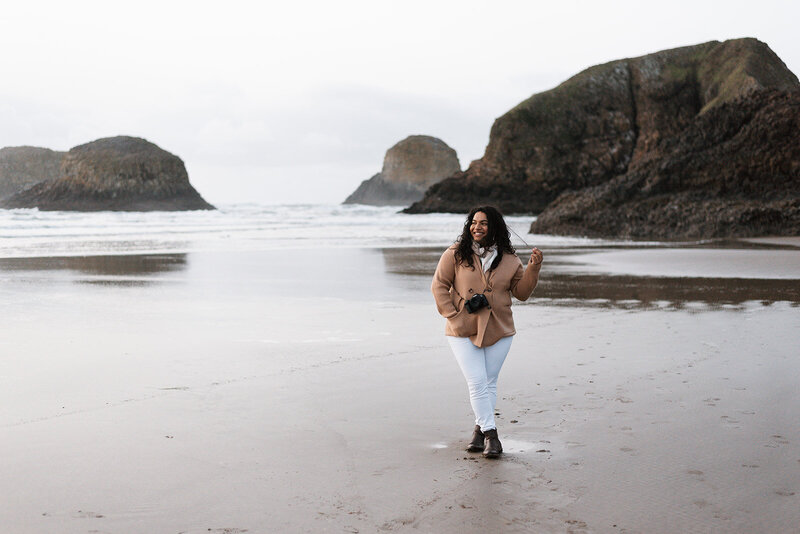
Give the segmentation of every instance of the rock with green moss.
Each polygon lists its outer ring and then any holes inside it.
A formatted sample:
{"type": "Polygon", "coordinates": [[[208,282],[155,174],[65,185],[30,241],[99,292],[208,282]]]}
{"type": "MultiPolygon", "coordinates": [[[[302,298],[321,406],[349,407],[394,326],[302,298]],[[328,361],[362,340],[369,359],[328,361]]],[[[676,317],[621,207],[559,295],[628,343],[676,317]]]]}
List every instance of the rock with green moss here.
{"type": "Polygon", "coordinates": [[[775,235],[800,235],[800,89],[791,91],[760,90],[739,99],[713,107],[690,123],[684,130],[660,143],[658,148],[632,165],[628,171],[601,184],[563,193],[541,213],[531,227],[533,233],[670,240],[775,235]]]}
{"type": "MultiPolygon", "coordinates": [[[[727,104],[734,105],[766,89],[790,90],[798,86],[797,78],[767,45],[755,39],[746,38],[679,48],[591,67],[551,90],[531,96],[496,120],[483,158],[472,163],[467,170],[432,186],[421,200],[405,210],[412,213],[441,211],[462,212],[477,204],[494,204],[507,213],[540,213],[563,193],[595,187],[625,176],[643,163],[666,156],[666,144],[713,110],[727,104]]],[[[582,233],[577,226],[570,233],[582,233]]]]}

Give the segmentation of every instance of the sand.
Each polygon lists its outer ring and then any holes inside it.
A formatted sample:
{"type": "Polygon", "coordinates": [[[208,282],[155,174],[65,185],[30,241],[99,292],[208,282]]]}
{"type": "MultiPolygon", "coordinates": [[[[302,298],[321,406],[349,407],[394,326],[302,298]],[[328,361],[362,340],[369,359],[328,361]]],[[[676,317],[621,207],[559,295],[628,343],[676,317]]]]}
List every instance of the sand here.
{"type": "Polygon", "coordinates": [[[686,277],[653,266],[655,250],[550,250],[536,298],[514,306],[518,333],[501,376],[498,425],[506,454],[494,462],[462,451],[473,425],[465,384],[443,338],[444,321],[436,314],[427,287],[439,251],[394,249],[263,252],[253,251],[136,256],[0,260],[0,293],[5,313],[0,328],[0,488],[0,526],[12,533],[460,532],[788,532],[800,525],[800,364],[797,333],[800,329],[798,249],[760,246],[702,250],[721,262],[745,251],[764,252],[741,271],[727,271],[685,253],[686,277]],[[790,254],[777,278],[771,268],[776,252],[790,254]]]}

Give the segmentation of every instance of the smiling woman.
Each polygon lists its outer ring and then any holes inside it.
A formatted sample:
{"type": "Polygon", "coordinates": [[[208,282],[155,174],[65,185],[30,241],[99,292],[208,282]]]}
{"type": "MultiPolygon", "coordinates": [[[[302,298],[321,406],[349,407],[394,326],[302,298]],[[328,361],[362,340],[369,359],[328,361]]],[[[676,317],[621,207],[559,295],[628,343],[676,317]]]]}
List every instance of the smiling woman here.
{"type": "Polygon", "coordinates": [[[473,209],[467,216],[462,233],[457,242],[445,251],[438,264],[431,287],[439,313],[447,319],[446,336],[468,385],[470,400],[475,417],[475,428],[467,452],[482,452],[486,458],[496,458],[503,452],[494,417],[497,397],[497,382],[500,370],[509,351],[515,330],[511,309],[511,295],[520,300],[528,300],[537,284],[543,256],[538,248],[533,248],[528,268],[524,269],[510,242],[509,231],[501,213],[492,206],[482,206],[473,209]]]}

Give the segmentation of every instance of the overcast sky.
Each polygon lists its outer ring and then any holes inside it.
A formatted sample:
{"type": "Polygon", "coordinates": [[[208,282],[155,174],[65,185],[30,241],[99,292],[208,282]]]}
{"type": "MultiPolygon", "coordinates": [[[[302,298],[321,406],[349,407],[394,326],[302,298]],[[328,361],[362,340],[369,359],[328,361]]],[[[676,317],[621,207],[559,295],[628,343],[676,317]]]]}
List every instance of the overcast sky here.
{"type": "Polygon", "coordinates": [[[124,134],[143,137],[184,159],[193,185],[212,203],[251,202],[275,203],[340,202],[362,181],[380,170],[386,149],[410,134],[438,136],[456,150],[463,168],[483,154],[493,120],[530,95],[551,88],[581,70],[595,64],[691,44],[749,36],[765,41],[797,75],[800,71],[800,1],[748,1],[531,1],[280,1],[79,1],[38,2],[29,0],[5,4],[0,12],[0,146],[34,145],[63,150],[102,137],[124,134]]]}

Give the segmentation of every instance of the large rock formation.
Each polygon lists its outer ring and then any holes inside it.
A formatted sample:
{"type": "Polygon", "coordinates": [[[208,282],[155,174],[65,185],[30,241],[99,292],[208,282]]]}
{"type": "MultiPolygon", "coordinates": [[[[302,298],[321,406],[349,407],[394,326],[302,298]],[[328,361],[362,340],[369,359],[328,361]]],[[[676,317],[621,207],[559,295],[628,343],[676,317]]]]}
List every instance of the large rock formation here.
{"type": "Polygon", "coordinates": [[[72,148],[61,161],[60,176],[52,181],[39,183],[0,202],[0,206],[8,208],[36,208],[49,210],[99,211],[103,210],[132,211],[213,209],[189,183],[187,172],[181,159],[140,138],[121,136],[101,139],[72,148]]]}
{"type": "Polygon", "coordinates": [[[563,193],[541,213],[530,229],[535,233],[572,234],[634,238],[701,238],[770,235],[800,235],[800,94],[800,90],[790,91],[762,90],[742,99],[719,106],[697,118],[680,134],[662,141],[658,149],[644,157],[627,172],[599,185],[563,193]]]}
{"type": "Polygon", "coordinates": [[[364,182],[343,202],[376,205],[407,205],[422,198],[428,187],[461,170],[456,151],[439,139],[429,136],[413,135],[397,143],[386,152],[382,171],[364,182]]]}
{"type": "MultiPolygon", "coordinates": [[[[672,181],[660,182],[655,170],[672,165],[662,158],[689,158],[696,141],[678,140],[691,129],[697,139],[706,136],[707,157],[721,157],[718,161],[706,161],[706,168],[741,180],[764,180],[763,176],[747,176],[741,159],[727,159],[725,149],[710,150],[726,136],[721,131],[712,132],[715,123],[704,116],[727,104],[725,112],[716,118],[746,124],[761,104],[783,97],[760,95],[766,89],[788,91],[798,86],[798,79],[765,44],[754,39],[741,39],[680,48],[592,67],[549,91],[532,96],[495,121],[484,157],[470,165],[469,169],[431,187],[421,201],[409,207],[408,212],[452,211],[461,212],[478,203],[494,203],[507,213],[540,213],[561,194],[595,187],[636,174],[630,183],[649,179],[663,184],[658,189],[641,192],[648,197],[657,192],[665,203],[673,192],[672,181]]],[[[594,227],[591,232],[583,228],[575,213],[567,216],[565,200],[559,213],[574,220],[575,225],[557,228],[544,212],[533,230],[616,236],[622,226],[594,227]]],[[[779,168],[791,175],[791,160],[776,164],[771,147],[748,136],[749,147],[738,147],[754,157],[767,158],[773,163],[755,162],[747,169],[779,168]]],[[[645,214],[639,214],[640,230],[634,222],[622,235],[658,236],[656,228],[646,228],[645,214]]],[[[717,190],[698,177],[692,199],[712,199],[717,190]]],[[[734,181],[728,181],[724,190],[741,192],[740,200],[746,203],[749,194],[734,181]]],[[[770,177],[774,185],[786,183],[784,173],[770,177]]],[[[594,209],[586,196],[580,209],[594,209]]],[[[707,216],[720,218],[731,216],[717,211],[707,216]]],[[[791,158],[791,150],[782,152],[782,158],[791,158]]],[[[731,224],[728,235],[739,233],[731,224]]],[[[773,102],[772,106],[790,105],[773,102]]]]}
{"type": "Polygon", "coordinates": [[[24,146],[20,147],[7,147],[0,149],[0,200],[19,192],[40,182],[54,180],[59,177],[61,162],[65,153],[55,151],[45,148],[24,146]]]}

